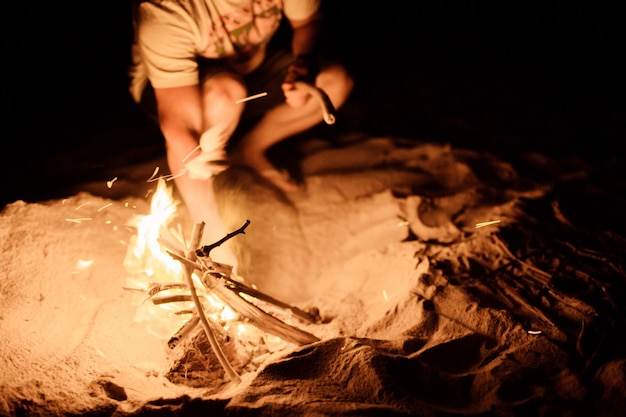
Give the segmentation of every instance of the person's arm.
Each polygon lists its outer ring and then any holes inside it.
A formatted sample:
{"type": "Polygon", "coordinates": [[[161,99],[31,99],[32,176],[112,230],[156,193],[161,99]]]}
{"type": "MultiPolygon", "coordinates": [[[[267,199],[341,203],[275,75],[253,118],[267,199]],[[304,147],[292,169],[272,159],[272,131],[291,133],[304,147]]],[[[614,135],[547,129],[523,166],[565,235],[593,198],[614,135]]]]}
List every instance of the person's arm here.
{"type": "Polygon", "coordinates": [[[168,156],[168,161],[172,175],[177,175],[184,170],[184,159],[190,157],[189,153],[198,147],[199,139],[203,129],[202,122],[202,107],[199,89],[197,85],[169,88],[155,88],[155,94],[157,105],[160,129],[166,140],[168,156]]]}
{"type": "Polygon", "coordinates": [[[322,14],[318,11],[308,18],[301,20],[290,20],[289,22],[293,32],[291,45],[294,56],[314,55],[317,51],[319,37],[321,28],[322,14]]]}
{"type": "MultiPolygon", "coordinates": [[[[184,166],[191,158],[199,154],[198,146],[203,130],[201,98],[198,85],[170,88],[155,88],[159,119],[161,131],[166,141],[166,151],[168,164],[179,192],[192,218],[195,223],[204,222],[206,226],[203,238],[203,244],[213,243],[225,236],[227,232],[220,216],[213,189],[213,179],[192,179],[184,166]]],[[[226,253],[222,259],[218,255],[219,250],[216,250],[214,260],[234,265],[235,260],[230,253],[226,253]]]]}
{"type": "Polygon", "coordinates": [[[293,107],[300,107],[309,99],[310,95],[305,91],[299,90],[294,87],[295,81],[301,81],[315,85],[315,79],[319,71],[319,67],[316,57],[321,27],[322,14],[318,11],[309,18],[301,20],[288,20],[292,29],[292,36],[291,45],[294,62],[290,67],[288,73],[282,86],[285,97],[287,103],[293,107]]]}

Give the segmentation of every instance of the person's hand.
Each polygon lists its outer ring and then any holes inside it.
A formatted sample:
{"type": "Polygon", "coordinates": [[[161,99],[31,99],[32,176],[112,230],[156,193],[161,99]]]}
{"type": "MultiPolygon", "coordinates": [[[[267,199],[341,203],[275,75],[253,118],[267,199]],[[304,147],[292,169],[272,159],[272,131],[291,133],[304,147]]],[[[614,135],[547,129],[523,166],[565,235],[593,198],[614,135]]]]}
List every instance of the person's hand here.
{"type": "Polygon", "coordinates": [[[287,74],[283,83],[282,88],[285,98],[287,104],[295,108],[303,106],[308,100],[311,95],[307,92],[296,88],[295,83],[299,81],[314,85],[315,83],[315,79],[319,72],[319,69],[313,57],[308,55],[299,55],[289,67],[287,74]]]}
{"type": "Polygon", "coordinates": [[[226,125],[223,123],[209,129],[202,134],[199,141],[199,147],[195,149],[194,152],[199,148],[200,152],[194,157],[188,160],[185,165],[191,179],[207,179],[220,173],[227,168],[227,157],[225,149],[228,138],[225,132],[226,125]]]}

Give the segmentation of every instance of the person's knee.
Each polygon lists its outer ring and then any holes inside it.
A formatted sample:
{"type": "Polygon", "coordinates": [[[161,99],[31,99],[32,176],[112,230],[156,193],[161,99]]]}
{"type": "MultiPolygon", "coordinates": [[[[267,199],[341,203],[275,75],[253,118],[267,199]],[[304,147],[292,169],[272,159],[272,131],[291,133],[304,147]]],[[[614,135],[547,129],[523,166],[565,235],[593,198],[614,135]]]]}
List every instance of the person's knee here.
{"type": "Polygon", "coordinates": [[[204,102],[226,104],[236,104],[236,101],[246,96],[247,91],[244,83],[237,75],[228,73],[221,73],[213,76],[204,82],[202,91],[204,102]]]}
{"type": "Polygon", "coordinates": [[[339,106],[343,104],[350,94],[354,86],[354,79],[352,76],[344,66],[340,64],[333,64],[323,69],[317,77],[316,84],[327,93],[335,106],[339,106]]]}
{"type": "MultiPolygon", "coordinates": [[[[202,87],[202,100],[204,123],[206,125],[211,126],[218,122],[235,123],[239,118],[243,109],[236,101],[246,96],[246,88],[242,80],[233,74],[224,73],[215,75],[205,82],[202,87]]],[[[235,129],[232,125],[229,129],[230,133],[235,129]]]]}

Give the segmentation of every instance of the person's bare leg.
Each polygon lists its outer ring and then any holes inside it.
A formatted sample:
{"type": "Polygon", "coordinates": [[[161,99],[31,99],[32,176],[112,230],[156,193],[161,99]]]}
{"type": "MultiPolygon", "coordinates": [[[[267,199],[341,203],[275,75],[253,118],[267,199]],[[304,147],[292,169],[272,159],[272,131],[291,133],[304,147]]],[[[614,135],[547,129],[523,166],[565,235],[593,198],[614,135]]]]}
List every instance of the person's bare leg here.
{"type": "MultiPolygon", "coordinates": [[[[247,165],[259,173],[272,172],[276,169],[267,158],[266,151],[273,145],[284,139],[312,128],[323,120],[322,111],[318,101],[312,98],[303,107],[294,108],[284,103],[268,111],[258,123],[244,135],[232,157],[234,163],[247,165]]],[[[334,106],[338,108],[345,103],[353,87],[353,80],[342,66],[337,65],[328,67],[319,74],[316,80],[316,85],[326,92],[334,106]]],[[[267,177],[285,191],[292,191],[295,186],[286,180],[275,177],[267,177]]]]}
{"type": "MultiPolygon", "coordinates": [[[[222,127],[225,135],[230,136],[238,124],[243,108],[236,100],[246,96],[245,87],[235,78],[226,74],[219,74],[207,81],[202,88],[202,124],[204,131],[218,125],[222,127]]],[[[226,230],[219,212],[214,190],[214,181],[213,177],[206,179],[193,179],[186,173],[175,177],[175,183],[195,223],[204,222],[205,227],[201,244],[206,245],[214,243],[224,237],[231,230],[226,230]]],[[[184,172],[186,161],[189,160],[190,154],[199,144],[192,142],[183,144],[179,143],[172,144],[166,143],[168,164],[173,175],[184,172]]],[[[212,259],[219,262],[236,265],[236,260],[229,245],[225,244],[211,252],[212,259]]]]}

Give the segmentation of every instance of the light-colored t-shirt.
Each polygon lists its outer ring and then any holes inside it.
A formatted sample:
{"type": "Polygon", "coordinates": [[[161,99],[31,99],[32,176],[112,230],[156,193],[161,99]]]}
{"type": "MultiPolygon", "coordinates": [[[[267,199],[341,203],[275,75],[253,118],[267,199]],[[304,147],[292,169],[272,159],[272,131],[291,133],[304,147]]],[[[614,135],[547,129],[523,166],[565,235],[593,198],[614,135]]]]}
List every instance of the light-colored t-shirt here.
{"type": "Polygon", "coordinates": [[[135,38],[132,47],[132,63],[129,72],[131,80],[130,91],[134,99],[138,102],[148,79],[155,88],[164,88],[194,85],[198,84],[198,58],[219,59],[234,70],[244,74],[250,72],[260,64],[267,45],[279,26],[283,15],[291,20],[307,19],[319,9],[320,0],[138,0],[134,18],[135,38]]]}

